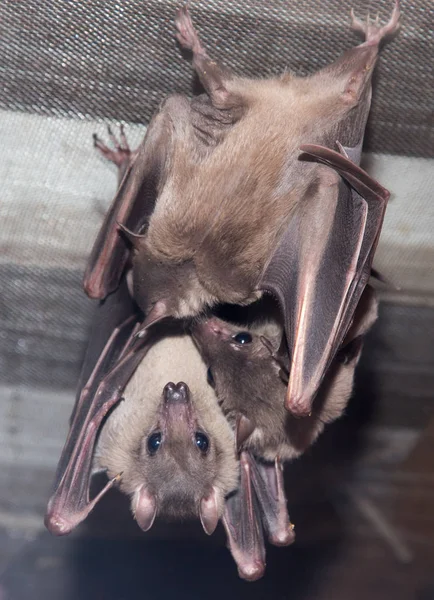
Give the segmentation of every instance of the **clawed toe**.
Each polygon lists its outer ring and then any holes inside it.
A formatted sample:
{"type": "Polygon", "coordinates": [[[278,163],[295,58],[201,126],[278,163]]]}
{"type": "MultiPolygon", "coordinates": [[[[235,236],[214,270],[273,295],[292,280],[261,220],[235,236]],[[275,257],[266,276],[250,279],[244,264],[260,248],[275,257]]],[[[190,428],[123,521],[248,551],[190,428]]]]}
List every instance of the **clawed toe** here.
{"type": "Polygon", "coordinates": [[[93,134],[94,145],[104,157],[114,163],[118,168],[122,168],[130,160],[131,152],[124,130],[123,124],[120,127],[120,134],[119,138],[115,136],[109,125],[107,128],[109,137],[114,149],[113,149],[108,146],[95,134],[93,134]]]}

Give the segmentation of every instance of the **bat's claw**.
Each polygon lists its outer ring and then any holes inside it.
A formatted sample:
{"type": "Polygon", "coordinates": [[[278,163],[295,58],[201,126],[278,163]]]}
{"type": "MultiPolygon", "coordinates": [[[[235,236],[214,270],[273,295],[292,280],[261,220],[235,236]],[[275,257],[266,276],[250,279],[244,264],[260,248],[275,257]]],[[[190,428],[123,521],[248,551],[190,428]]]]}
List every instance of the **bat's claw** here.
{"type": "Polygon", "coordinates": [[[370,46],[379,44],[384,39],[393,36],[398,30],[400,26],[400,9],[399,0],[395,0],[395,5],[388,23],[382,27],[380,27],[380,19],[378,13],[372,22],[368,13],[365,23],[355,17],[354,11],[351,9],[351,15],[352,21],[351,25],[352,29],[364,35],[366,41],[361,45],[368,45],[370,46]]]}
{"type": "Polygon", "coordinates": [[[120,126],[120,134],[119,139],[114,135],[109,125],[107,128],[109,137],[111,142],[114,147],[114,150],[108,146],[95,134],[93,135],[94,145],[104,157],[115,164],[119,169],[123,169],[130,161],[132,152],[131,151],[125,134],[123,125],[120,126]]]}

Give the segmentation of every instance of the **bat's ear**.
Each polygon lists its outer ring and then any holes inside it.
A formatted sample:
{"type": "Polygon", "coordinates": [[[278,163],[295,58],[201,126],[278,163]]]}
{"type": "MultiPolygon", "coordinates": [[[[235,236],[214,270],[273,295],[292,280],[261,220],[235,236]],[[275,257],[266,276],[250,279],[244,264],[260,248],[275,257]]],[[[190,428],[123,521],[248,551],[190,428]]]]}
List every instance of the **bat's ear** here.
{"type": "Polygon", "coordinates": [[[253,432],[255,428],[255,423],[250,419],[243,414],[239,413],[236,418],[235,435],[236,451],[240,452],[243,444],[250,436],[253,432]]]}
{"type": "Polygon", "coordinates": [[[221,511],[220,508],[220,495],[217,488],[213,487],[211,492],[208,496],[204,496],[201,500],[200,505],[200,519],[204,530],[207,535],[211,535],[215,530],[217,526],[221,511]]]}
{"type": "Polygon", "coordinates": [[[155,496],[148,491],[143,485],[136,493],[133,499],[133,510],[136,521],[141,529],[146,532],[152,527],[157,513],[157,502],[155,496]]]}

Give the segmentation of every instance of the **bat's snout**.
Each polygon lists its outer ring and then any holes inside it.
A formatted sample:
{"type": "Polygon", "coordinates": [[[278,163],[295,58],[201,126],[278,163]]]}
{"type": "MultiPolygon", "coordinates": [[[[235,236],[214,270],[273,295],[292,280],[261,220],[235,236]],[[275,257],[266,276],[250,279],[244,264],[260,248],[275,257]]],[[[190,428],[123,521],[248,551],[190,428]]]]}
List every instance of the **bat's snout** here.
{"type": "Polygon", "coordinates": [[[163,392],[164,412],[164,417],[166,422],[166,426],[173,432],[180,434],[183,429],[182,424],[187,425],[188,429],[192,428],[195,422],[192,403],[190,397],[190,391],[187,385],[183,381],[176,384],[170,382],[165,387],[163,392]]]}
{"type": "Polygon", "coordinates": [[[185,383],[181,382],[175,385],[174,383],[170,382],[165,386],[163,394],[165,402],[168,403],[180,402],[185,403],[189,402],[190,398],[190,391],[188,387],[185,383]]]}

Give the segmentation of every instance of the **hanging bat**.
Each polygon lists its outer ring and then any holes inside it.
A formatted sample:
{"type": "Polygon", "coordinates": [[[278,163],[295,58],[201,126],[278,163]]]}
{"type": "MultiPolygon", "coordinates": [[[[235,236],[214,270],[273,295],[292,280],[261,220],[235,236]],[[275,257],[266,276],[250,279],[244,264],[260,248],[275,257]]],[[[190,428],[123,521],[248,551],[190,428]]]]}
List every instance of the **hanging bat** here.
{"type": "Polygon", "coordinates": [[[232,430],[217,403],[214,392],[207,382],[205,366],[189,336],[173,334],[167,326],[162,331],[157,329],[144,342],[134,335],[140,323],[125,284],[100,307],[81,377],[81,389],[72,415],[70,431],[60,460],[55,482],[55,490],[48,507],[46,524],[50,531],[59,535],[67,534],[86,517],[98,501],[115,483],[132,498],[133,510],[142,529],[149,529],[156,514],[181,517],[194,514],[200,517],[206,531],[210,533],[223,512],[225,496],[237,487],[239,466],[236,457],[232,430]],[[92,472],[97,468],[107,470],[110,482],[93,500],[89,500],[89,489],[92,472]]]}
{"type": "Polygon", "coordinates": [[[300,455],[314,442],[325,425],[341,416],[351,395],[355,369],[360,357],[364,337],[377,318],[378,305],[373,288],[368,285],[364,291],[355,312],[354,319],[346,337],[324,379],[312,406],[312,413],[302,420],[285,411],[283,400],[289,375],[286,367],[288,360],[282,338],[282,326],[269,319],[266,311],[262,310],[263,317],[262,322],[247,322],[242,325],[230,323],[214,316],[194,323],[192,327],[192,336],[205,362],[209,366],[208,377],[214,387],[221,408],[238,435],[237,446],[239,450],[247,450],[266,461],[273,461],[278,457],[283,460],[290,460],[300,455]]]}
{"type": "Polygon", "coordinates": [[[241,453],[241,474],[240,487],[233,499],[227,500],[227,507],[232,520],[222,519],[228,535],[231,551],[238,564],[240,575],[252,574],[252,580],[261,577],[265,567],[265,550],[259,518],[270,542],[277,545],[289,545],[294,539],[293,525],[289,521],[284,490],[282,461],[293,459],[301,454],[314,442],[326,424],[335,420],[341,416],[352,393],[354,374],[362,349],[364,337],[377,318],[378,305],[373,288],[367,285],[360,299],[350,329],[329,370],[313,403],[311,415],[302,419],[297,418],[285,411],[283,404],[288,374],[285,370],[287,359],[282,341],[282,329],[275,321],[251,322],[241,327],[215,317],[193,324],[192,335],[208,367],[208,377],[215,390],[220,405],[235,431],[237,448],[241,453]],[[237,547],[231,548],[232,539],[238,541],[237,547]],[[239,539],[245,531],[250,535],[239,539]],[[242,524],[237,531],[236,523],[242,524]],[[239,504],[231,506],[237,499],[239,504]]]}
{"type": "MultiPolygon", "coordinates": [[[[70,432],[59,463],[54,492],[49,502],[45,521],[48,529],[56,535],[67,535],[85,518],[105,493],[115,484],[130,497],[132,511],[139,526],[145,531],[149,530],[157,516],[172,519],[199,517],[206,533],[211,535],[221,518],[226,530],[229,547],[243,578],[253,580],[262,576],[265,568],[265,548],[262,530],[265,516],[278,513],[281,523],[289,523],[285,496],[275,496],[274,479],[265,481],[258,498],[252,488],[251,471],[260,482],[263,468],[254,457],[243,451],[241,458],[241,476],[234,431],[220,409],[215,393],[207,381],[207,369],[191,338],[179,324],[155,328],[152,339],[134,352],[131,348],[132,340],[140,344],[134,336],[139,316],[124,281],[120,288],[99,307],[80,379],[81,388],[71,421],[70,432]],[[91,475],[99,471],[106,471],[110,481],[94,498],[89,499],[91,475]]],[[[278,472],[276,482],[283,491],[282,475],[278,472]]],[[[281,545],[282,539],[270,539],[281,545]]]]}
{"type": "Polygon", "coordinates": [[[282,77],[257,80],[235,76],[208,56],[191,22],[187,7],[179,9],[176,20],[179,44],[193,52],[193,65],[206,93],[190,100],[179,94],[168,98],[150,123],[144,141],[130,161],[115,198],[92,251],[84,282],[88,296],[101,299],[116,288],[127,263],[131,258],[133,296],[146,315],[143,328],[166,317],[193,317],[218,303],[249,304],[268,292],[279,300],[292,365],[284,406],[299,416],[311,413],[311,403],[347,332],[370,273],[389,193],[358,166],[371,97],[371,78],[381,42],[398,31],[400,14],[398,0],[387,25],[353,19],[352,28],[364,35],[365,42],[345,52],[336,62],[305,78],[285,73],[282,77]]]}

